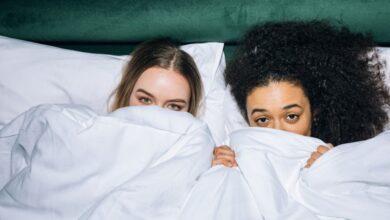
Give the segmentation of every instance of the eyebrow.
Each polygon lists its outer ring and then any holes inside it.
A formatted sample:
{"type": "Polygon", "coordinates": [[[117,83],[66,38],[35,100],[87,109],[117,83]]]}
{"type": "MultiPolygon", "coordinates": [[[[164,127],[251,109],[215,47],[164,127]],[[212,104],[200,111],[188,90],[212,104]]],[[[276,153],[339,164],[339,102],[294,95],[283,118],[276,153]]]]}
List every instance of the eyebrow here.
{"type": "Polygon", "coordinates": [[[267,112],[267,110],[266,109],[262,109],[256,108],[252,110],[251,115],[252,115],[257,112],[267,112]]]}
{"type": "MultiPolygon", "coordinates": [[[[137,92],[140,92],[144,93],[149,96],[153,98],[155,98],[152,94],[143,89],[137,89],[136,93],[137,92]]],[[[186,104],[188,103],[184,100],[182,99],[173,99],[171,100],[166,101],[169,102],[178,102],[186,104]]]]}
{"type": "Polygon", "coordinates": [[[139,89],[135,92],[141,92],[146,94],[147,95],[152,97],[153,98],[155,97],[150,93],[143,89],[139,89]]]}
{"type": "MultiPolygon", "coordinates": [[[[297,104],[289,104],[291,105],[284,106],[283,109],[285,110],[290,109],[296,107],[301,108],[299,109],[303,109],[304,108],[297,104]]],[[[252,110],[251,115],[252,115],[257,112],[267,112],[267,110],[266,109],[256,108],[252,110]]]]}
{"type": "Polygon", "coordinates": [[[184,100],[182,99],[174,99],[172,100],[168,100],[168,102],[178,102],[186,104],[188,103],[184,100]]]}
{"type": "Polygon", "coordinates": [[[297,104],[292,104],[288,105],[282,108],[285,110],[290,109],[296,107],[301,108],[299,109],[303,109],[303,107],[297,104]]]}

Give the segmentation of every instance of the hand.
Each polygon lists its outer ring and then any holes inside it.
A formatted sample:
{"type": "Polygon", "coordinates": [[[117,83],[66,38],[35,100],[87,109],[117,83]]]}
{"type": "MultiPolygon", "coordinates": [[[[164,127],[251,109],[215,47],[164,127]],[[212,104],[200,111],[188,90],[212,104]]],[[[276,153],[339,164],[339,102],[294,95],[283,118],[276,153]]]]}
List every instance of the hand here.
{"type": "Polygon", "coordinates": [[[321,145],[317,147],[316,151],[312,153],[310,158],[307,161],[305,168],[309,168],[313,165],[315,161],[325,153],[330,150],[333,146],[332,144],[328,143],[327,146],[325,146],[321,145]]]}
{"type": "Polygon", "coordinates": [[[212,161],[212,166],[221,165],[223,165],[227,167],[234,167],[238,166],[238,165],[235,159],[235,152],[229,147],[225,145],[222,146],[216,147],[215,147],[213,152],[214,156],[213,160],[212,161]]]}

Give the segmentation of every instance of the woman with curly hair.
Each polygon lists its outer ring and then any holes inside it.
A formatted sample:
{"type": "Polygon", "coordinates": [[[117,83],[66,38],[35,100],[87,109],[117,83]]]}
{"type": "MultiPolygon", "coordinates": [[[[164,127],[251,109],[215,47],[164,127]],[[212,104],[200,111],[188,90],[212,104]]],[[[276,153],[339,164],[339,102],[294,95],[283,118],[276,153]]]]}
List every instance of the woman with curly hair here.
{"type": "MultiPolygon", "coordinates": [[[[387,113],[390,103],[389,90],[384,83],[383,64],[379,61],[375,45],[371,37],[360,33],[353,33],[345,27],[338,28],[321,21],[309,22],[282,22],[268,23],[255,27],[247,33],[241,46],[235,58],[229,63],[225,72],[225,80],[229,86],[243,116],[251,127],[265,127],[283,130],[308,136],[312,136],[335,145],[363,140],[373,137],[382,131],[389,120],[387,113]]],[[[216,148],[213,164],[235,165],[234,152],[226,146],[216,148]]],[[[315,160],[329,149],[321,145],[311,156],[306,167],[310,167],[315,160]]]]}

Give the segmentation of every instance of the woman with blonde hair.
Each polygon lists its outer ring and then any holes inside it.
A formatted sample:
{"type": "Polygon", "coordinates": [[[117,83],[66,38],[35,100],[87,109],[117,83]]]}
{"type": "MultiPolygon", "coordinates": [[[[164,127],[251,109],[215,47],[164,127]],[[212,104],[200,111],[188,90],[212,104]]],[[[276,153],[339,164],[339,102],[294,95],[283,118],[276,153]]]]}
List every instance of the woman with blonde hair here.
{"type": "Polygon", "coordinates": [[[202,84],[199,72],[194,61],[191,56],[181,49],[170,40],[154,40],[140,44],[131,55],[131,59],[127,65],[121,80],[118,86],[113,93],[114,100],[111,106],[111,112],[119,108],[128,106],[151,105],[155,105],[172,110],[188,112],[195,116],[197,115],[202,95],[202,84]]]}

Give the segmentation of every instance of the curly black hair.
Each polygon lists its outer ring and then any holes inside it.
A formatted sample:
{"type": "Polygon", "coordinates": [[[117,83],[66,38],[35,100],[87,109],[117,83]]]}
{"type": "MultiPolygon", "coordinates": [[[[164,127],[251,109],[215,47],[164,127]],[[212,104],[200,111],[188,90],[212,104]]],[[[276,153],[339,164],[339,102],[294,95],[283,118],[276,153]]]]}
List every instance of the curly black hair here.
{"type": "Polygon", "coordinates": [[[229,62],[225,71],[225,79],[244,117],[248,120],[246,109],[246,99],[249,93],[256,87],[266,86],[271,82],[285,81],[300,85],[303,89],[310,102],[312,115],[312,136],[337,145],[371,138],[383,130],[389,119],[386,111],[389,110],[390,97],[389,90],[384,81],[384,63],[379,60],[374,42],[369,34],[352,33],[347,27],[335,27],[324,21],[291,21],[289,22],[271,22],[253,27],[245,36],[234,58],[229,62]]]}

